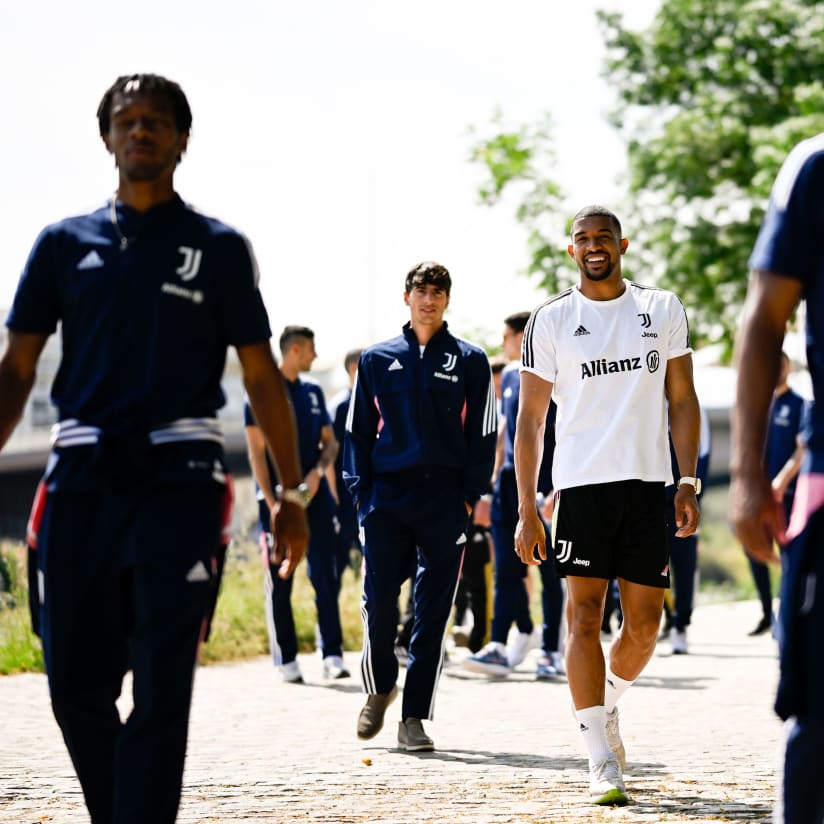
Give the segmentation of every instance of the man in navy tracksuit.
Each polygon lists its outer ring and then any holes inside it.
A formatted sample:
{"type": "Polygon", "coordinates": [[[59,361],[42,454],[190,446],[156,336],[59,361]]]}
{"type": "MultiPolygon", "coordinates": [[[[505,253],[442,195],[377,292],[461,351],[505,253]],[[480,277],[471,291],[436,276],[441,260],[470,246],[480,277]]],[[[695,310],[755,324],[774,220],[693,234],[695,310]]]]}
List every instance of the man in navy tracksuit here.
{"type": "MultiPolygon", "coordinates": [[[[492,531],[495,553],[495,597],[490,641],[482,650],[464,660],[464,666],[471,671],[500,676],[508,675],[524,658],[529,649],[533,628],[526,579],[529,569],[514,551],[514,539],[518,518],[518,497],[514,464],[514,442],[520,391],[520,377],[516,362],[504,370],[501,381],[501,412],[503,423],[500,435],[502,447],[494,485],[491,514],[492,531]],[[512,624],[518,629],[508,649],[506,644],[512,624]]],[[[551,564],[542,564],[539,568],[542,584],[542,603],[544,622],[542,632],[542,653],[535,668],[538,679],[549,679],[564,673],[563,659],[559,651],[559,637],[564,594],[561,582],[551,564]]],[[[543,455],[537,481],[537,489],[544,498],[552,500],[552,464],[555,445],[554,429],[556,405],[550,402],[544,433],[543,455]]],[[[513,359],[519,357],[525,328],[530,316],[529,311],[509,315],[504,321],[503,346],[504,355],[513,359]]]]}
{"type": "MultiPolygon", "coordinates": [[[[345,437],[346,421],[355,376],[362,349],[359,348],[347,351],[343,363],[348,379],[348,386],[330,399],[328,406],[329,416],[332,422],[333,433],[340,447],[335,462],[336,491],[338,500],[337,513],[339,528],[337,539],[337,566],[339,587],[345,570],[362,551],[355,507],[343,477],[343,445],[345,437]],[[357,555],[353,555],[353,549],[357,555]]],[[[360,567],[359,562],[356,571],[360,567]]]]}
{"type": "Polygon", "coordinates": [[[362,530],[365,568],[362,613],[364,617],[363,682],[369,697],[358,718],[358,737],[369,740],[381,730],[386,709],[397,695],[398,662],[394,653],[400,587],[412,562],[416,567],[414,586],[414,617],[398,738],[399,748],[409,751],[433,750],[433,743],[423,730],[422,719],[433,719],[435,693],[442,666],[445,632],[457,584],[473,506],[488,486],[493,466],[497,425],[496,402],[488,360],[480,348],[451,336],[442,317],[449,303],[451,279],[447,269],[434,262],[423,262],[412,269],[406,277],[404,299],[412,317],[400,336],[368,348],[361,356],[347,422],[343,474],[356,504],[362,530]]]}
{"type": "Polygon", "coordinates": [[[59,419],[52,437],[53,450],[35,501],[28,537],[32,552],[33,618],[41,636],[52,706],[80,782],[93,824],[171,824],[175,819],[180,798],[195,661],[215,600],[231,494],[217,409],[225,403],[220,384],[228,345],[237,349],[246,388],[287,490],[274,525],[282,575],[289,576],[306,551],[306,521],[295,498],[300,480],[293,416],[268,340],[270,332],[249,244],[234,230],[187,207],[173,189],[173,173],[188,143],[192,114],[180,86],[154,74],[119,77],[103,97],[98,112],[100,133],[120,172],[117,192],[103,209],[47,227],[38,238],[24,269],[8,319],[9,339],[0,363],[0,447],[5,443],[22,413],[46,339],[61,326],[62,360],[51,391],[59,419]],[[115,704],[127,669],[133,671],[133,710],[123,722],[115,704]]]}
{"type": "MultiPolygon", "coordinates": [[[[316,356],[313,330],[304,326],[286,326],[280,337],[281,371],[290,395],[297,425],[299,454],[305,484],[310,493],[307,514],[310,530],[310,541],[307,556],[307,573],[314,589],[324,677],[330,680],[349,677],[343,661],[343,639],[338,604],[337,539],[335,527],[335,502],[327,481],[327,472],[331,471],[338,449],[321,387],[313,381],[300,378],[301,374],[309,371],[316,356]]],[[[265,607],[272,658],[287,683],[304,683],[297,660],[298,641],[291,601],[293,579],[280,579],[271,561],[265,579],[265,607]]],[[[248,453],[257,487],[263,553],[268,558],[271,539],[270,514],[275,505],[277,478],[269,461],[263,436],[247,403],[244,414],[248,453]]]]}

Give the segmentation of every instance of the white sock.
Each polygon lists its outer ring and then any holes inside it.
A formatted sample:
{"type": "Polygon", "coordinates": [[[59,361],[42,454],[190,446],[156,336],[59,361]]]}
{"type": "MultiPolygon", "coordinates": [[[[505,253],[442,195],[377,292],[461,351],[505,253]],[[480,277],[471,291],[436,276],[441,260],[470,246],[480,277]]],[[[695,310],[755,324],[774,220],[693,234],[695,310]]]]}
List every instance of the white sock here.
{"type": "Polygon", "coordinates": [[[582,734],[591,764],[606,759],[612,755],[606,736],[604,706],[598,705],[574,711],[579,724],[579,729],[582,734]]]}
{"type": "Polygon", "coordinates": [[[613,713],[618,700],[632,685],[634,681],[622,679],[613,673],[607,666],[605,684],[605,694],[604,707],[607,714],[613,713]]]}

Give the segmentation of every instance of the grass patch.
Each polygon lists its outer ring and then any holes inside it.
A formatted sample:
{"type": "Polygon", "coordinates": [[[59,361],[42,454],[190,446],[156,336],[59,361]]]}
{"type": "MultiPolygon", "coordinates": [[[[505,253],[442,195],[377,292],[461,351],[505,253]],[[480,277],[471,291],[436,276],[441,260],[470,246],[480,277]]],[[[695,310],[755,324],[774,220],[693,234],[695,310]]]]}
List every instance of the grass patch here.
{"type": "Polygon", "coordinates": [[[28,604],[28,597],[26,555],[27,551],[25,545],[8,542],[0,542],[0,675],[43,670],[42,650],[39,639],[32,633],[28,604]]]}
{"type": "MultiPolygon", "coordinates": [[[[269,654],[269,646],[264,613],[264,570],[256,546],[250,540],[231,545],[209,642],[201,649],[201,663],[207,664],[269,654]]],[[[314,592],[306,571],[306,564],[302,563],[295,574],[292,595],[292,604],[298,638],[299,651],[308,652],[315,649],[316,611],[314,601],[314,592]]],[[[360,613],[360,578],[349,569],[344,572],[341,595],[339,599],[344,645],[346,650],[360,649],[362,645],[362,627],[360,613]]]]}

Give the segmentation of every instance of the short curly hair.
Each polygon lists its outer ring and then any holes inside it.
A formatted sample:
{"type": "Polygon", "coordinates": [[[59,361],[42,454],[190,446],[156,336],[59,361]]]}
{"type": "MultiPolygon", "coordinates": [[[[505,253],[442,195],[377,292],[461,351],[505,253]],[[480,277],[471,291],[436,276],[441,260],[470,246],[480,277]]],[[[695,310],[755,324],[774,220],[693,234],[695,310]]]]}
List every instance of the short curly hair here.
{"type": "Polygon", "coordinates": [[[97,109],[97,113],[100,135],[104,136],[109,132],[111,121],[111,111],[114,94],[140,93],[163,98],[170,104],[177,130],[181,133],[189,133],[192,125],[192,113],[187,99],[182,89],[177,83],[159,75],[151,74],[132,74],[118,77],[104,94],[97,109]]]}

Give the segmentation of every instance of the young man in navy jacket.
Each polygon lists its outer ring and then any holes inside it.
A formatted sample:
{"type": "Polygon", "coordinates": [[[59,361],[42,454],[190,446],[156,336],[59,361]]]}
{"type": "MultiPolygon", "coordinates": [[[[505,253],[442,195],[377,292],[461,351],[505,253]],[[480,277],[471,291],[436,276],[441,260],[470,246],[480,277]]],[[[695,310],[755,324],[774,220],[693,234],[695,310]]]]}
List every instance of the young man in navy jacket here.
{"type": "Polygon", "coordinates": [[[104,94],[98,110],[100,136],[118,168],[118,188],[105,207],[46,227],[37,239],[20,280],[8,320],[9,339],[0,361],[0,448],[19,419],[34,382],[38,360],[48,337],[59,329],[62,361],[50,392],[58,413],[49,462],[35,500],[29,531],[33,618],[42,641],[52,707],[80,782],[92,824],[173,824],[180,800],[195,663],[215,603],[231,508],[231,486],[217,411],[226,402],[220,384],[229,345],[236,348],[247,393],[284,487],[284,498],[271,523],[279,576],[289,577],[305,554],[307,539],[294,421],[287,393],[271,351],[270,331],[252,251],[243,235],[185,205],[174,188],[173,174],[187,147],[193,115],[180,85],[155,74],[121,75],[104,94]],[[133,670],[133,711],[122,721],[115,704],[127,670],[133,670]]]}
{"type": "Polygon", "coordinates": [[[365,630],[361,671],[368,699],[359,716],[358,737],[369,740],[381,730],[385,712],[397,695],[398,663],[394,653],[400,585],[414,567],[414,617],[398,738],[399,748],[409,751],[433,750],[433,743],[423,730],[422,719],[433,719],[435,693],[441,670],[446,628],[458,580],[473,506],[488,486],[493,466],[497,429],[496,402],[488,360],[481,349],[450,334],[443,316],[449,304],[451,277],[442,265],[428,261],[415,266],[406,276],[404,298],[411,315],[400,336],[368,348],[361,356],[347,420],[344,454],[344,477],[355,502],[362,531],[365,568],[362,612],[365,630]]]}

